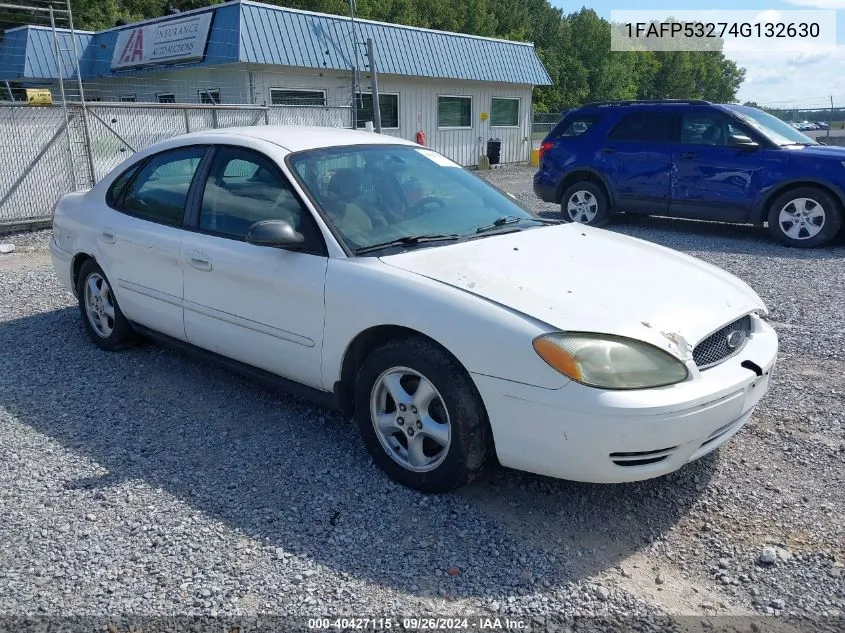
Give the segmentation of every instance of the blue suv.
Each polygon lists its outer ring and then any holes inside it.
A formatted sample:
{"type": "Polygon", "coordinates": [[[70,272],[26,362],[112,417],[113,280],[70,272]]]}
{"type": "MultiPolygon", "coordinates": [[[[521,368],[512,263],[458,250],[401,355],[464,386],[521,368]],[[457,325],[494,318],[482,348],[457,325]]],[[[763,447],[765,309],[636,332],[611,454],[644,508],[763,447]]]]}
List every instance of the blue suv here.
{"type": "Polygon", "coordinates": [[[561,205],[563,220],[599,226],[607,222],[613,212],[621,212],[761,225],[767,221],[772,236],[788,246],[813,247],[828,243],[841,229],[845,204],[845,148],[821,145],[772,115],[752,107],[696,101],[664,101],[612,102],[590,103],[566,113],[541,144],[539,166],[533,185],[535,194],[544,201],[561,205]]]}

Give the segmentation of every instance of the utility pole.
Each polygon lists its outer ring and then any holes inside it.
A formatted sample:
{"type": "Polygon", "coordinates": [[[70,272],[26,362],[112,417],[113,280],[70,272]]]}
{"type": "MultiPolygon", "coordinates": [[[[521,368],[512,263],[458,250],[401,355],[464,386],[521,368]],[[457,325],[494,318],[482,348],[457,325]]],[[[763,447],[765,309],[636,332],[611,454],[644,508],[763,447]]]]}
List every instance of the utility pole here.
{"type": "Polygon", "coordinates": [[[833,122],[834,114],[834,110],[833,95],[830,95],[830,102],[831,106],[829,119],[826,136],[830,138],[830,130],[832,126],[833,122]]]}
{"type": "Polygon", "coordinates": [[[351,69],[352,73],[352,128],[356,130],[357,126],[358,105],[357,100],[359,89],[359,61],[359,42],[357,34],[355,20],[356,0],[349,0],[350,9],[351,25],[352,57],[355,59],[351,69]]]}
{"type": "Polygon", "coordinates": [[[371,81],[372,100],[375,132],[381,134],[381,121],[380,104],[377,77],[377,71],[375,61],[374,44],[372,38],[367,38],[367,51],[371,81]]]}

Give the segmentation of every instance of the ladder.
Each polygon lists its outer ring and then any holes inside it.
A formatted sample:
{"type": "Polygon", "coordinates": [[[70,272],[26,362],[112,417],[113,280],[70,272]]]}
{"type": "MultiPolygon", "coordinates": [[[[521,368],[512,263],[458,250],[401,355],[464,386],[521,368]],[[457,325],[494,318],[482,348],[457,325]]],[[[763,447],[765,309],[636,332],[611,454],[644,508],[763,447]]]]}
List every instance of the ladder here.
{"type": "Polygon", "coordinates": [[[93,174],[91,174],[91,163],[89,159],[89,153],[93,149],[88,146],[85,131],[84,113],[81,107],[74,107],[69,116],[69,125],[68,130],[73,183],[75,190],[87,189],[93,186],[93,174]]]}

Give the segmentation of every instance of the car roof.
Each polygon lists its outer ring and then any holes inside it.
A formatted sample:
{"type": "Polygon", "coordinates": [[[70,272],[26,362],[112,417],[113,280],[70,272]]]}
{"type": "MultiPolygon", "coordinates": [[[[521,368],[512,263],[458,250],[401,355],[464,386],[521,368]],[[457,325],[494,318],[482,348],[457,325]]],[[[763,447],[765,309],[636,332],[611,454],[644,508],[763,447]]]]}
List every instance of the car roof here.
{"type": "Polygon", "coordinates": [[[292,152],[304,150],[349,145],[380,144],[415,145],[412,141],[385,135],[377,134],[363,130],[321,126],[281,125],[261,125],[257,126],[223,128],[193,133],[177,137],[183,140],[187,139],[217,142],[225,140],[236,141],[240,137],[248,137],[273,143],[292,152]]]}

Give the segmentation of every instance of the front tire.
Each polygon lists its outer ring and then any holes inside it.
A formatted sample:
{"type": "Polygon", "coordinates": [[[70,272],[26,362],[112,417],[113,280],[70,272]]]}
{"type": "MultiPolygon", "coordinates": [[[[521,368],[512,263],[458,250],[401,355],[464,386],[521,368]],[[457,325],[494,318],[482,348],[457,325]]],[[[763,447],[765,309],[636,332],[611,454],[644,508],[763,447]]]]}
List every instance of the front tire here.
{"type": "Polygon", "coordinates": [[[136,343],[136,335],[131,326],[121,311],[105,273],[93,259],[89,259],[81,267],[77,282],[77,293],[80,311],[86,331],[94,343],[103,349],[113,351],[123,349],[136,343]]]}
{"type": "Polygon", "coordinates": [[[492,451],[492,440],[485,410],[479,394],[466,371],[443,349],[420,337],[410,337],[389,342],[375,349],[367,356],[358,373],[355,389],[355,415],[362,438],[375,463],[398,483],[428,493],[448,492],[469,483],[482,472],[492,451]]]}
{"type": "Polygon", "coordinates": [[[837,199],[825,190],[815,187],[798,187],[778,196],[771,204],[768,217],[769,231],[776,240],[788,246],[808,248],[820,246],[832,240],[838,233],[842,225],[842,208],[837,199]]]}
{"type": "Polygon", "coordinates": [[[567,188],[561,199],[561,212],[563,221],[571,223],[578,223],[597,227],[604,226],[609,221],[611,212],[608,198],[603,188],[594,182],[582,181],[574,184],[567,188]]]}

